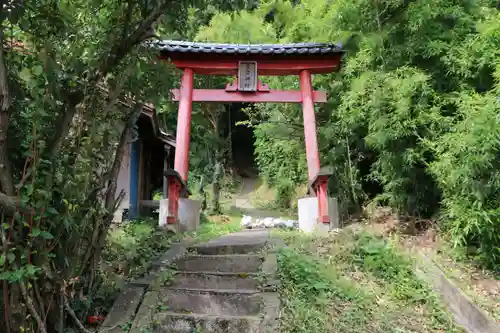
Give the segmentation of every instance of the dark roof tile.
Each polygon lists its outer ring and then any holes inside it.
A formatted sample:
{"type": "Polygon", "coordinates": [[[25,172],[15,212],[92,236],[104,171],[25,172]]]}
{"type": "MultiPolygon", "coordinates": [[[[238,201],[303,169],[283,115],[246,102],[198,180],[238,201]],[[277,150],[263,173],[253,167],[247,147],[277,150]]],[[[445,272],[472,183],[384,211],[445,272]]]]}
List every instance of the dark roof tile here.
{"type": "Polygon", "coordinates": [[[292,55],[325,54],[339,53],[343,52],[341,45],[337,45],[332,43],[306,43],[284,44],[229,44],[203,43],[179,41],[164,40],[151,42],[152,46],[164,52],[181,53],[205,53],[228,54],[232,54],[236,53],[241,54],[274,54],[279,55],[283,54],[292,55]]]}

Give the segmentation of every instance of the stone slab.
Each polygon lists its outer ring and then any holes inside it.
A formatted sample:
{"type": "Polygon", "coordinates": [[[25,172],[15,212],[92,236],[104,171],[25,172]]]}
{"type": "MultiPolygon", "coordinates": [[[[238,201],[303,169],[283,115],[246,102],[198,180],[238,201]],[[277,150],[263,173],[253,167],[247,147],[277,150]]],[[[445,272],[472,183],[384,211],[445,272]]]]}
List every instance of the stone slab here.
{"type": "Polygon", "coordinates": [[[278,332],[279,323],[278,321],[281,304],[279,296],[277,292],[280,285],[280,283],[277,272],[278,270],[277,251],[285,245],[282,239],[274,238],[270,242],[271,246],[266,255],[262,267],[262,273],[265,277],[263,284],[260,288],[264,291],[261,295],[263,301],[262,320],[259,326],[259,333],[271,333],[278,332]]]}
{"type": "Polygon", "coordinates": [[[183,244],[179,243],[173,243],[170,248],[170,249],[165,252],[162,256],[153,262],[153,267],[166,267],[172,264],[178,259],[184,255],[187,251],[186,247],[183,244]]]}
{"type": "Polygon", "coordinates": [[[187,251],[186,247],[180,243],[173,243],[170,248],[165,253],[152,263],[152,268],[150,272],[145,276],[134,280],[130,282],[131,285],[138,286],[149,287],[161,274],[165,270],[171,265],[178,259],[184,255],[187,251]]]}
{"type": "Polygon", "coordinates": [[[340,215],[338,204],[338,199],[335,197],[329,197],[328,200],[328,204],[330,220],[331,222],[330,229],[337,229],[341,228],[340,215]]]}
{"type": "Polygon", "coordinates": [[[470,333],[500,333],[500,325],[495,322],[486,312],[481,309],[471,300],[449,279],[446,276],[443,271],[428,258],[421,254],[417,254],[417,261],[416,272],[418,276],[432,285],[435,290],[441,297],[453,315],[457,323],[470,333]]]}
{"type": "Polygon", "coordinates": [[[213,333],[226,333],[230,332],[247,333],[259,333],[259,326],[261,319],[256,316],[230,316],[226,315],[222,316],[213,316],[201,314],[186,314],[171,312],[169,312],[159,314],[156,318],[156,320],[159,324],[155,329],[155,333],[190,333],[194,332],[213,333]]]}
{"type": "Polygon", "coordinates": [[[258,289],[259,283],[254,276],[236,273],[192,272],[178,272],[173,281],[168,285],[173,288],[188,288],[211,289],[241,290],[242,289],[258,289]]]}
{"type": "Polygon", "coordinates": [[[181,289],[165,288],[160,291],[161,297],[165,300],[161,303],[168,306],[169,311],[195,313],[215,315],[228,315],[232,316],[249,315],[257,315],[261,308],[262,300],[256,290],[252,291],[238,290],[240,291],[230,290],[220,290],[214,289],[210,290],[196,289],[181,289]]]}
{"type": "Polygon", "coordinates": [[[262,319],[259,325],[259,333],[272,333],[279,332],[279,321],[278,321],[281,303],[277,293],[273,292],[271,293],[265,293],[261,294],[263,301],[264,306],[263,307],[262,319]]]}
{"type": "Polygon", "coordinates": [[[145,288],[149,288],[155,283],[162,279],[163,273],[169,269],[168,267],[157,267],[152,270],[146,275],[140,278],[131,281],[130,284],[136,286],[141,286],[145,288]]]}
{"type": "Polygon", "coordinates": [[[201,244],[200,245],[225,245],[248,244],[260,244],[269,240],[270,236],[270,231],[267,229],[254,229],[250,230],[245,230],[225,235],[201,244]]]}
{"type": "Polygon", "coordinates": [[[227,254],[243,254],[257,251],[263,248],[267,245],[270,235],[269,230],[265,229],[253,229],[234,233],[191,247],[195,251],[200,254],[208,255],[227,254]]]}
{"type": "Polygon", "coordinates": [[[154,318],[160,298],[158,291],[150,291],[145,294],[142,302],[132,324],[131,328],[129,333],[137,333],[150,332],[154,325],[154,318]]]}
{"type": "Polygon", "coordinates": [[[244,272],[249,273],[253,273],[258,272],[262,262],[262,257],[257,255],[239,254],[241,255],[189,255],[176,261],[176,263],[178,270],[187,271],[223,272],[231,272],[240,273],[244,272]]]}
{"type": "Polygon", "coordinates": [[[267,242],[263,242],[258,244],[253,243],[245,244],[222,244],[200,245],[194,246],[190,248],[199,254],[208,255],[238,254],[246,254],[259,251],[266,246],[267,242]]]}
{"type": "Polygon", "coordinates": [[[100,328],[99,332],[114,333],[123,333],[122,325],[127,325],[131,320],[133,320],[137,310],[141,302],[145,289],[144,287],[128,285],[126,288],[115,301],[109,313],[100,328]]]}
{"type": "Polygon", "coordinates": [[[264,277],[264,281],[262,283],[261,288],[265,291],[269,291],[276,292],[280,284],[277,275],[278,264],[277,259],[277,254],[270,251],[266,256],[264,261],[262,265],[262,269],[261,273],[262,273],[264,277]]]}

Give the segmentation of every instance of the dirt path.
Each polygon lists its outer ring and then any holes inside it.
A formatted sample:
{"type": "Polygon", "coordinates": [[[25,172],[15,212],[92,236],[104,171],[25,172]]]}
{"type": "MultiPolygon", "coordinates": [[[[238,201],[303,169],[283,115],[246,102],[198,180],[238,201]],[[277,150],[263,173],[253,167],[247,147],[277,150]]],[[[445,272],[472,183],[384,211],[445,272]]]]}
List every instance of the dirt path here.
{"type": "Polygon", "coordinates": [[[250,200],[250,194],[257,190],[261,183],[258,178],[242,178],[243,185],[241,191],[233,200],[233,206],[239,209],[255,209],[250,200]]]}
{"type": "Polygon", "coordinates": [[[242,188],[239,194],[234,197],[232,204],[233,208],[241,212],[241,215],[247,215],[253,218],[278,217],[280,216],[275,212],[269,211],[265,211],[254,207],[251,201],[251,194],[257,190],[260,186],[262,182],[259,178],[255,177],[249,178],[242,178],[242,188]]]}

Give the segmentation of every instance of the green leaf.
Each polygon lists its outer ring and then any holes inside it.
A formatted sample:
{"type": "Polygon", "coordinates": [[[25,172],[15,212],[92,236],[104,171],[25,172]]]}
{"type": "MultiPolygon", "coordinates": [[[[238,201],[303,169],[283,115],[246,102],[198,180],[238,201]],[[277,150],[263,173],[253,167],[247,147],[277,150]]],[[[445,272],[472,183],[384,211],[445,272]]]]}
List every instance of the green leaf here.
{"type": "Polygon", "coordinates": [[[54,239],[54,237],[51,233],[44,231],[40,233],[40,236],[45,239],[48,240],[54,239]]]}
{"type": "Polygon", "coordinates": [[[56,215],[58,214],[58,212],[54,207],[50,207],[47,209],[47,213],[53,214],[56,215]]]}
{"type": "Polygon", "coordinates": [[[28,82],[32,79],[32,75],[30,70],[27,68],[23,68],[19,74],[20,77],[23,81],[28,82]]]}
{"type": "Polygon", "coordinates": [[[0,266],[3,266],[5,264],[6,260],[6,256],[3,254],[1,255],[0,256],[0,266]]]}
{"type": "Polygon", "coordinates": [[[28,196],[32,195],[34,188],[32,184],[29,184],[25,186],[26,191],[26,195],[28,196]]]}
{"type": "Polygon", "coordinates": [[[37,228],[33,228],[30,235],[32,236],[30,237],[36,237],[40,236],[42,232],[41,230],[37,228]]]}
{"type": "Polygon", "coordinates": [[[32,73],[37,76],[41,75],[43,73],[43,69],[42,66],[37,65],[32,68],[32,73]]]}

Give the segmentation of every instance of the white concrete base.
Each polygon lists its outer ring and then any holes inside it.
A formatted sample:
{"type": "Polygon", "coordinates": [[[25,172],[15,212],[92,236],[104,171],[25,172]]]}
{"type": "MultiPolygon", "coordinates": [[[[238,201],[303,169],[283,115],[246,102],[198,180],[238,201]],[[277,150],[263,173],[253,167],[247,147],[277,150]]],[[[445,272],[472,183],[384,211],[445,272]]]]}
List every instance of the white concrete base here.
{"type": "Polygon", "coordinates": [[[328,204],[330,220],[330,224],[318,223],[318,197],[306,197],[298,200],[298,219],[299,229],[304,232],[309,233],[317,232],[320,233],[327,233],[330,229],[340,228],[337,198],[328,197],[328,204]]]}
{"type": "Polygon", "coordinates": [[[113,216],[113,218],[112,222],[115,223],[122,223],[123,221],[123,210],[122,208],[118,208],[115,212],[113,216]]]}
{"type": "Polygon", "coordinates": [[[201,203],[200,201],[185,198],[181,198],[179,201],[179,209],[178,213],[179,217],[179,230],[175,230],[176,226],[167,224],[168,208],[168,199],[160,199],[159,220],[159,226],[164,227],[170,229],[175,232],[182,231],[194,231],[198,229],[200,223],[201,203]]]}

